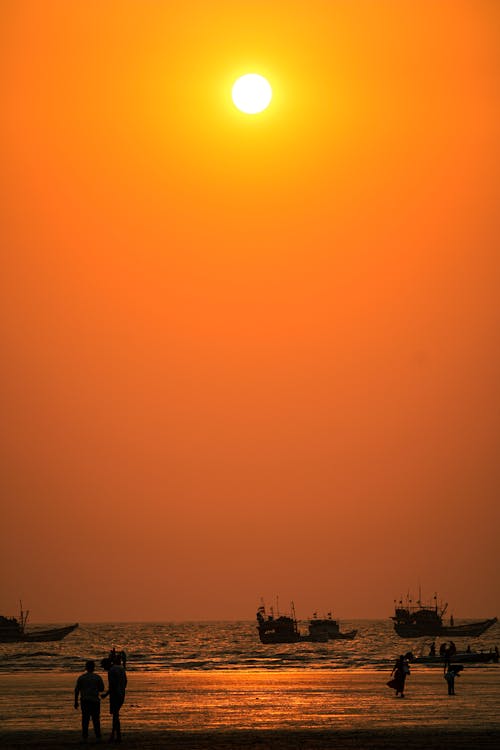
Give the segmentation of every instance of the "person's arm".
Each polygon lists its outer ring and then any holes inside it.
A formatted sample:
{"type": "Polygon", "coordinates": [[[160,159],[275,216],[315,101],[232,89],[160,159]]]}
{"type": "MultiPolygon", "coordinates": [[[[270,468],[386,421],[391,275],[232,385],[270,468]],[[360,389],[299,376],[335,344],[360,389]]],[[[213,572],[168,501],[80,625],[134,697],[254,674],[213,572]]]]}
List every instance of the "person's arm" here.
{"type": "MultiPolygon", "coordinates": [[[[106,698],[109,694],[109,672],[108,675],[108,689],[107,691],[102,693],[101,696],[101,698],[106,698]]],[[[104,688],[104,682],[103,684],[103,690],[104,688]]]]}

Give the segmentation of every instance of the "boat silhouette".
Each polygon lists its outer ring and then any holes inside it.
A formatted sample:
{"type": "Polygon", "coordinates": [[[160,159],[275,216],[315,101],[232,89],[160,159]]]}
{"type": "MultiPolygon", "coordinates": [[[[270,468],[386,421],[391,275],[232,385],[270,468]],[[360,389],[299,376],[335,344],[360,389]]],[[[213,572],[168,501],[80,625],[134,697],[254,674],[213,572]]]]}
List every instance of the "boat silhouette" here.
{"type": "Polygon", "coordinates": [[[423,604],[419,593],[419,598],[415,603],[407,596],[405,602],[401,599],[395,603],[395,613],[391,618],[394,623],[394,629],[400,637],[409,638],[429,636],[477,637],[498,621],[496,617],[484,620],[464,623],[458,625],[454,624],[453,615],[449,620],[449,624],[445,624],[443,619],[449,604],[438,605],[436,593],[431,604],[423,604]]]}
{"type": "Polygon", "coordinates": [[[26,626],[29,614],[29,610],[23,611],[21,602],[20,609],[20,618],[0,616],[0,643],[31,642],[49,642],[61,640],[78,627],[78,623],[57,628],[26,630],[26,626]]]}

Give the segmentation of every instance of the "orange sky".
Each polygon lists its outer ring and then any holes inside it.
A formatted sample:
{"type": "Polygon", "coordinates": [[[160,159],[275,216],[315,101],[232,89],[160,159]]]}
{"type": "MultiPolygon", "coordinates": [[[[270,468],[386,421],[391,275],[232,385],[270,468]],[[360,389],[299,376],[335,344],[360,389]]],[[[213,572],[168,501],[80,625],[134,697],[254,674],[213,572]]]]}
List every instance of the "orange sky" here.
{"type": "Polygon", "coordinates": [[[457,616],[499,616],[498,551],[499,440],[500,6],[495,0],[444,1],[206,0],[3,0],[0,11],[0,154],[2,497],[0,612],[13,613],[20,595],[37,620],[252,619],[261,596],[295,602],[299,617],[332,608],[341,618],[390,616],[393,598],[421,583],[428,597],[439,590],[457,616]],[[270,109],[254,118],[237,112],[229,99],[232,82],[245,71],[265,74],[275,90],[270,109]]]}

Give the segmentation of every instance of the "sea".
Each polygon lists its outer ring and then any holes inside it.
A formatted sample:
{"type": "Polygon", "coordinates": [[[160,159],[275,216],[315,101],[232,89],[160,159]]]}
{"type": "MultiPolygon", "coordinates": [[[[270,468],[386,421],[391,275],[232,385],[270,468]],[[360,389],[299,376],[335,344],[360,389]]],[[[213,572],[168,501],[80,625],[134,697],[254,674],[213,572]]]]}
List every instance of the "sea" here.
{"type": "MultiPolygon", "coordinates": [[[[74,672],[81,671],[83,662],[88,659],[99,661],[114,647],[118,650],[125,650],[127,657],[127,670],[133,672],[203,671],[232,670],[369,669],[384,670],[393,665],[396,657],[411,651],[416,657],[427,653],[433,638],[402,639],[395,632],[390,618],[386,620],[348,620],[340,622],[341,631],[358,630],[354,640],[333,640],[326,643],[301,642],[293,644],[264,645],[260,643],[255,621],[124,623],[83,623],[62,641],[51,643],[26,643],[0,644],[0,672],[45,671],[74,672]]],[[[487,651],[500,643],[500,624],[497,623],[479,638],[461,639],[457,643],[460,648],[469,645],[473,651],[487,651]]],[[[43,628],[62,626],[61,623],[43,623],[43,628]]],[[[300,632],[307,633],[307,623],[299,623],[300,632]]],[[[492,665],[480,665],[487,669],[492,665]]]]}
{"type": "MultiPolygon", "coordinates": [[[[356,639],[314,643],[263,645],[259,640],[255,621],[221,622],[83,623],[61,642],[0,644],[0,723],[5,730],[66,730],[72,727],[78,733],[79,717],[72,704],[74,684],[87,659],[94,659],[98,666],[113,646],[127,653],[128,692],[122,720],[127,728],[164,730],[321,729],[336,727],[356,729],[427,726],[500,729],[500,664],[491,663],[467,665],[457,681],[456,697],[449,698],[442,666],[412,665],[404,700],[394,700],[394,693],[386,684],[396,657],[411,650],[415,656],[427,653],[432,639],[405,640],[397,636],[390,620],[342,620],[341,631],[358,630],[356,639]]],[[[459,650],[470,646],[473,651],[488,651],[500,643],[500,627],[498,623],[478,638],[456,640],[459,650]]],[[[302,632],[307,632],[306,623],[298,623],[302,632]]]]}

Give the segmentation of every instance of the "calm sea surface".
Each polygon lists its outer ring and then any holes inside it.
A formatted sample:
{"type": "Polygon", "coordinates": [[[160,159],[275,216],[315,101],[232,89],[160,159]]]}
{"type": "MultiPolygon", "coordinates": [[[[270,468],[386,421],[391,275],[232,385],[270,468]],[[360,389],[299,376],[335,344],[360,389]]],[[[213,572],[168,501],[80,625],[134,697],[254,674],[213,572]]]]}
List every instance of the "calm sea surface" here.
{"type": "MultiPolygon", "coordinates": [[[[81,672],[83,660],[91,658],[99,661],[113,646],[128,653],[127,670],[140,672],[168,671],[260,670],[335,669],[385,669],[394,662],[395,657],[410,650],[416,655],[427,652],[431,639],[404,640],[395,634],[391,620],[341,621],[341,631],[357,629],[359,635],[352,641],[337,640],[326,643],[303,643],[279,645],[262,645],[259,641],[255,622],[212,622],[83,624],[61,642],[0,644],[0,672],[43,671],[81,672]]],[[[479,638],[456,640],[459,648],[470,644],[473,650],[487,650],[496,645],[500,645],[500,627],[498,623],[479,638]]],[[[477,665],[483,669],[494,669],[496,665],[477,665]]],[[[301,632],[307,633],[306,623],[300,623],[301,632]]]]}

